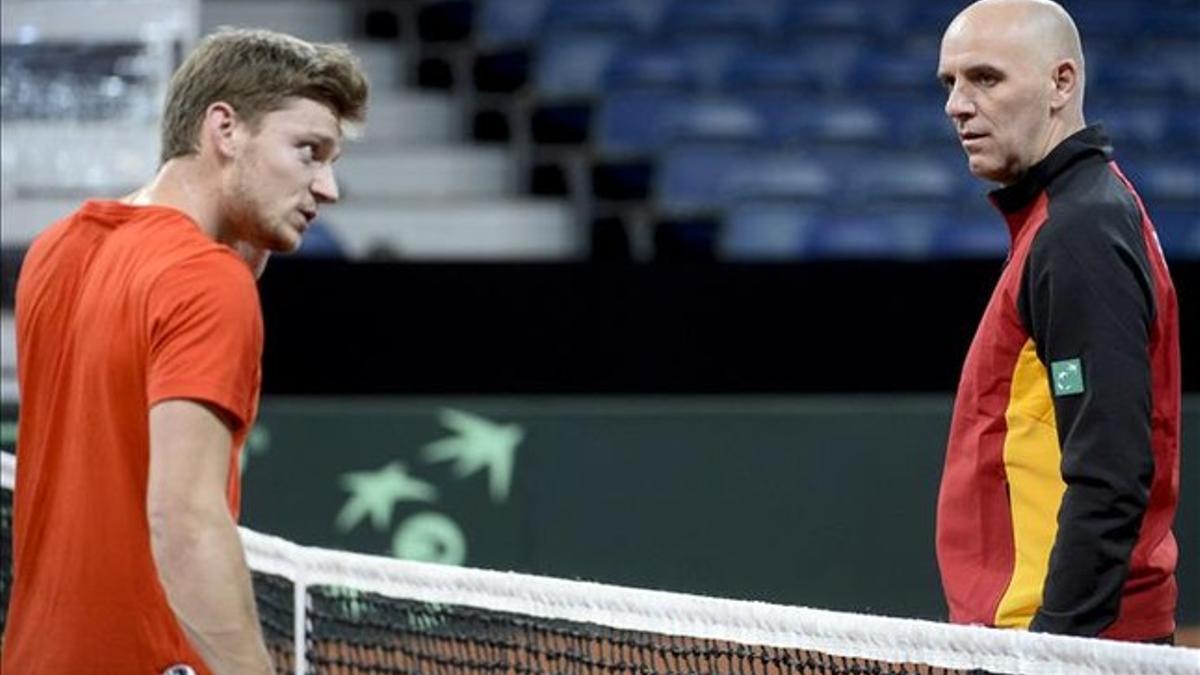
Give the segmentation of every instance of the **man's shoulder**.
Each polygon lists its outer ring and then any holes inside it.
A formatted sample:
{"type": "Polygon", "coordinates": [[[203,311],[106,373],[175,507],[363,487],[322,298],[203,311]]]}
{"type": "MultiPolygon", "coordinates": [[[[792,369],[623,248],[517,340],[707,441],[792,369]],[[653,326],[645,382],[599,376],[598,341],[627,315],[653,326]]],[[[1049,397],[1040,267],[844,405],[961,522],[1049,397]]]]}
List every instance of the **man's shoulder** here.
{"type": "Polygon", "coordinates": [[[1108,164],[1097,162],[1082,166],[1068,175],[1051,190],[1046,221],[1034,243],[1035,249],[1083,252],[1118,244],[1140,248],[1142,237],[1142,214],[1134,195],[1108,164]]]}
{"type": "Polygon", "coordinates": [[[1124,285],[1142,295],[1152,288],[1150,254],[1144,231],[1142,211],[1133,192],[1109,163],[1097,162],[1078,167],[1051,193],[1045,221],[1031,244],[1026,271],[1028,277],[1037,279],[1049,274],[1060,280],[1054,287],[1066,288],[1070,284],[1063,280],[1079,279],[1093,286],[1100,284],[1112,289],[1124,285]]]}
{"type": "Polygon", "coordinates": [[[195,221],[183,213],[171,208],[150,206],[133,208],[108,240],[109,254],[115,264],[130,264],[152,278],[158,278],[164,275],[181,274],[194,278],[201,278],[207,274],[225,277],[244,278],[253,284],[253,277],[247,266],[231,247],[214,241],[202,231],[195,221]]]}
{"type": "Polygon", "coordinates": [[[258,301],[255,279],[246,264],[231,247],[217,242],[205,234],[194,220],[176,209],[157,206],[133,206],[116,202],[99,205],[90,204],[92,211],[107,210],[113,219],[106,221],[110,227],[96,255],[91,275],[95,279],[127,279],[129,290],[137,296],[149,296],[152,302],[185,303],[204,298],[232,300],[258,301]]]}
{"type": "Polygon", "coordinates": [[[1093,220],[1100,218],[1105,219],[1140,220],[1140,212],[1133,192],[1114,168],[1113,163],[1095,157],[1090,161],[1082,161],[1051,184],[1048,189],[1050,215],[1061,220],[1083,217],[1093,220]]]}
{"type": "Polygon", "coordinates": [[[257,313],[259,302],[256,280],[246,263],[229,247],[200,236],[191,238],[177,246],[159,253],[147,273],[147,290],[153,298],[171,305],[200,303],[196,306],[206,306],[214,302],[223,306],[244,308],[246,312],[257,313]]]}

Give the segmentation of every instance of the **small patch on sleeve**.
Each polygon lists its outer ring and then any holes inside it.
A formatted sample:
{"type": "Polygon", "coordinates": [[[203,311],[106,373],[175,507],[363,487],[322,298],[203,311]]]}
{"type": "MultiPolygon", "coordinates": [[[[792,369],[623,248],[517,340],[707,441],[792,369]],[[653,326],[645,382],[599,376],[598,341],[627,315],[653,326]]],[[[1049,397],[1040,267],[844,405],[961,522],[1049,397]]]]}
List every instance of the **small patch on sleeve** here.
{"type": "Polygon", "coordinates": [[[1079,358],[1051,362],[1051,375],[1053,382],[1054,396],[1059,397],[1083,394],[1085,389],[1082,364],[1079,358]]]}

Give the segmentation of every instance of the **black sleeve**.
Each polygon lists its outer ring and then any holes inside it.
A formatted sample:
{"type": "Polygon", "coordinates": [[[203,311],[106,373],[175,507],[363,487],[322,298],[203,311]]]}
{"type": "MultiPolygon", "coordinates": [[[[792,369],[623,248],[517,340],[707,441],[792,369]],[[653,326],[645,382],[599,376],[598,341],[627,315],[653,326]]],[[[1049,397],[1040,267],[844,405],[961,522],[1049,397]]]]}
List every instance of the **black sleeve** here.
{"type": "Polygon", "coordinates": [[[1151,444],[1151,376],[1148,345],[1154,313],[1153,285],[1136,215],[1125,209],[1096,207],[1087,211],[1079,208],[1054,211],[1033,242],[1018,299],[1019,310],[1049,377],[1061,452],[1061,475],[1066,487],[1058,515],[1058,529],[1043,590],[1043,602],[1029,630],[1095,637],[1117,618],[1122,591],[1148,500],[1155,468],[1151,444]],[[1073,379],[1072,363],[1077,358],[1083,381],[1073,379]]]}

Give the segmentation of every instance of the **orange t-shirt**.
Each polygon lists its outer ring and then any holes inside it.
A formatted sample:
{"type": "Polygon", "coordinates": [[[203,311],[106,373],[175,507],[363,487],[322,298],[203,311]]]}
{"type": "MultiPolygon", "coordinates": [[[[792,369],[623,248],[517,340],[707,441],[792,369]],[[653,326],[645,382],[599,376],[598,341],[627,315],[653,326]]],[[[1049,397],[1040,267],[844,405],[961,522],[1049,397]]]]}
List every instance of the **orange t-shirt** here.
{"type": "Polygon", "coordinates": [[[262,320],[256,285],[248,266],[231,249],[205,237],[196,223],[175,209],[91,200],[39,236],[26,254],[17,288],[16,309],[20,407],[14,511],[14,576],[3,653],[3,672],[26,675],[69,673],[159,674],[173,664],[191,665],[199,674],[208,672],[189,644],[167,602],[152,556],[146,506],[149,459],[149,409],[164,399],[187,398],[217,405],[238,422],[230,450],[229,508],[236,518],[239,502],[238,452],[256,413],[261,378],[262,320]]]}

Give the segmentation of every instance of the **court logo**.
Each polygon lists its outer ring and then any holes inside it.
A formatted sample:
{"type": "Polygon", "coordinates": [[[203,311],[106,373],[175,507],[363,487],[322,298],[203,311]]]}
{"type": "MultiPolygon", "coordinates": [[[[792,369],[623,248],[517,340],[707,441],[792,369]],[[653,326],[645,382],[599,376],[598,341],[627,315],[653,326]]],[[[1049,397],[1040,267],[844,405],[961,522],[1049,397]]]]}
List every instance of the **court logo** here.
{"type": "Polygon", "coordinates": [[[437,499],[437,487],[409,475],[405,463],[394,461],[375,471],[349,472],[340,477],[340,485],[352,495],[340,511],[335,521],[336,528],[343,533],[351,531],[366,517],[378,531],[390,528],[394,508],[397,503],[405,501],[432,502],[437,499]]]}
{"type": "MultiPolygon", "coordinates": [[[[391,551],[393,556],[406,559],[460,565],[466,562],[468,539],[459,524],[445,514],[429,509],[408,516],[392,530],[397,503],[435,504],[439,498],[439,488],[410,472],[405,462],[393,461],[375,470],[348,472],[341,476],[339,484],[350,495],[335,519],[335,528],[342,534],[349,533],[366,520],[376,532],[392,531],[391,551]]],[[[451,475],[457,480],[464,480],[481,473],[486,473],[488,494],[493,503],[504,504],[509,498],[517,450],[526,435],[519,425],[498,423],[472,413],[447,408],[439,411],[439,421],[452,434],[425,445],[419,456],[425,465],[449,462],[451,475]]]]}
{"type": "Polygon", "coordinates": [[[427,462],[452,461],[455,478],[463,479],[483,470],[488,471],[489,483],[489,492],[493,502],[500,503],[507,501],[511,486],[512,474],[516,451],[525,434],[522,428],[515,424],[499,424],[477,415],[451,409],[443,409],[439,416],[442,424],[457,434],[426,445],[421,453],[427,462]]]}

